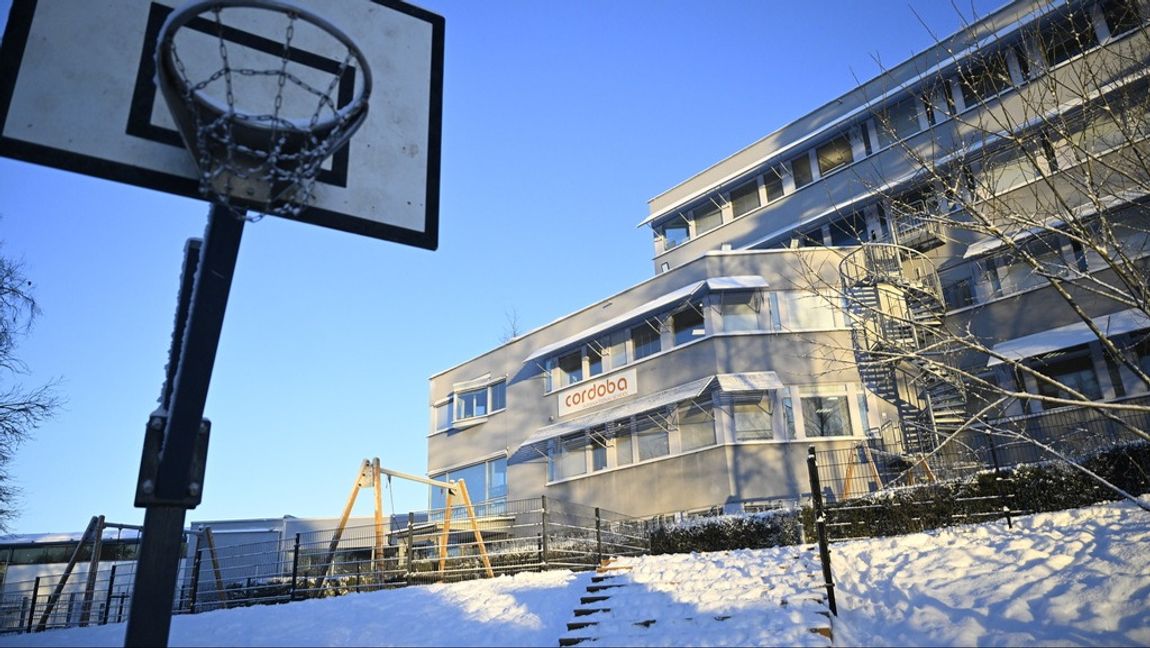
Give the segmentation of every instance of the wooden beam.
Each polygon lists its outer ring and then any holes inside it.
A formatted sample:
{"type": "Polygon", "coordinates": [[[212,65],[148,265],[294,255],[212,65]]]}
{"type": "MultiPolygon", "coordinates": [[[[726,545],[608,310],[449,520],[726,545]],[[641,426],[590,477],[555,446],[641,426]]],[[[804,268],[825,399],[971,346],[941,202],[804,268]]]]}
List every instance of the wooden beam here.
{"type": "Polygon", "coordinates": [[[356,475],[354,483],[333,537],[329,544],[329,548],[322,565],[316,587],[317,591],[323,589],[328,573],[331,569],[335,554],[365,476],[370,474],[371,461],[364,459],[356,475]]]}
{"type": "Polygon", "coordinates": [[[471,524],[474,536],[478,546],[481,558],[485,568],[487,577],[492,578],[494,576],[490,561],[472,504],[465,482],[460,479],[457,483],[471,524]]]}

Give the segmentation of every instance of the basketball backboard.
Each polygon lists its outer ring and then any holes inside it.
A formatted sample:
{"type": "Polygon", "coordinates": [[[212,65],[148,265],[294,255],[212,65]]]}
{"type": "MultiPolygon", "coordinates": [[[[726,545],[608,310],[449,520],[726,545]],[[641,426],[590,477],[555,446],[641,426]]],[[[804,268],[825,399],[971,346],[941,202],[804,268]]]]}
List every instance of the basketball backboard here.
{"type": "MultiPolygon", "coordinates": [[[[14,0],[0,49],[0,155],[180,195],[200,197],[199,171],[185,148],[155,80],[155,38],[169,15],[183,0],[14,0]]],[[[318,176],[311,205],[294,219],[332,228],[429,249],[437,247],[442,103],[444,18],[397,0],[292,0],[298,6],[321,15],[346,33],[362,48],[375,79],[366,120],[347,146],[326,162],[318,176]]],[[[233,56],[282,56],[284,37],[254,21],[249,29],[230,29],[224,37],[233,56]]],[[[290,60],[301,69],[331,70],[342,64],[320,41],[302,30],[290,40],[290,60]]],[[[350,97],[356,87],[355,69],[342,76],[336,96],[350,97]]],[[[200,25],[205,39],[221,37],[200,25]]],[[[234,203],[244,207],[242,195],[234,203]]]]}

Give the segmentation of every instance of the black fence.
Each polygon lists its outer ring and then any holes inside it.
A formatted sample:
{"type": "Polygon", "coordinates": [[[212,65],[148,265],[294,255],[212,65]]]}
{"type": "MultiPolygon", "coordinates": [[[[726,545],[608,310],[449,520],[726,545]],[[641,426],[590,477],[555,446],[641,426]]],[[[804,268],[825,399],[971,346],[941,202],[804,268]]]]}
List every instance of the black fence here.
{"type": "MultiPolygon", "coordinates": [[[[826,502],[828,532],[833,540],[909,532],[953,524],[975,523],[1027,513],[1057,508],[1044,501],[1057,495],[1033,484],[1015,484],[1020,467],[1059,466],[1063,473],[1077,474],[1105,499],[1106,488],[1073,466],[1084,466],[1122,488],[1144,489],[1147,482],[1147,442],[1143,434],[1150,429],[1150,409],[1103,411],[1083,408],[1061,408],[1031,415],[1000,419],[959,433],[941,443],[935,452],[922,454],[905,451],[896,427],[890,426],[846,448],[816,451],[822,494],[826,502]]],[[[1150,398],[1143,396],[1116,402],[1150,408],[1150,398]]]]}
{"type": "MultiPolygon", "coordinates": [[[[649,545],[643,523],[610,511],[542,498],[478,504],[474,526],[461,507],[452,508],[450,525],[445,525],[446,509],[408,515],[407,521],[392,519],[379,534],[375,525],[322,530],[254,542],[234,543],[223,533],[190,537],[188,554],[181,564],[174,613],[183,614],[257,604],[277,603],[436,582],[458,581],[486,577],[485,554],[494,576],[547,569],[590,570],[608,557],[648,553],[649,545]],[[483,544],[475,536],[478,527],[483,544]]],[[[27,582],[6,582],[0,605],[0,632],[32,632],[46,629],[121,622],[127,619],[135,573],[135,562],[100,563],[90,579],[84,565],[80,565],[63,584],[59,575],[43,576],[27,582]]]]}

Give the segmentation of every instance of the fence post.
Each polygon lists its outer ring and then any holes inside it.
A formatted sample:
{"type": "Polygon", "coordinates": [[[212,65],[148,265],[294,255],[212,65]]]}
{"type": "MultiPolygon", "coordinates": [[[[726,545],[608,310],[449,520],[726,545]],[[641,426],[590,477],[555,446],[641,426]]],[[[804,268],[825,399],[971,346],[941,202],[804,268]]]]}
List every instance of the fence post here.
{"type": "Polygon", "coordinates": [[[406,579],[410,585],[413,574],[413,561],[414,539],[414,512],[408,512],[408,522],[406,538],[407,543],[406,562],[406,579]]]}
{"type": "Polygon", "coordinates": [[[1001,474],[999,462],[997,454],[996,445],[992,431],[988,429],[987,433],[991,456],[994,469],[994,484],[996,496],[1003,505],[1003,511],[1005,515],[1008,528],[1012,529],[1012,522],[1010,512],[1009,504],[1005,502],[1001,488],[1001,474]]]}
{"type": "Polygon", "coordinates": [[[597,560],[599,565],[603,565],[603,548],[601,530],[601,511],[599,507],[595,507],[594,511],[595,517],[595,534],[596,540],[597,560]]]}
{"type": "Polygon", "coordinates": [[[300,533],[296,533],[294,537],[293,554],[290,589],[289,594],[289,600],[296,600],[300,544],[300,533]]]}
{"type": "Polygon", "coordinates": [[[40,587],[41,577],[36,577],[34,581],[27,624],[27,632],[30,633],[33,631],[33,624],[39,588],[40,587]]]}
{"type": "Polygon", "coordinates": [[[110,569],[108,585],[105,600],[105,605],[101,617],[101,625],[107,625],[114,592],[114,588],[117,565],[113,564],[110,569]]]}
{"type": "Polygon", "coordinates": [[[814,446],[809,446],[807,462],[815,524],[818,543],[819,553],[827,596],[828,606],[833,615],[837,617],[837,607],[834,590],[833,574],[831,568],[831,560],[827,538],[825,513],[822,497],[816,459],[816,452],[814,446]]]}
{"type": "Polygon", "coordinates": [[[195,614],[197,602],[202,560],[202,548],[197,547],[193,563],[193,568],[190,598],[189,610],[191,614],[195,614]]]}
{"type": "Polygon", "coordinates": [[[541,563],[543,567],[546,567],[548,560],[548,518],[547,499],[544,494],[541,498],[541,563]]]}

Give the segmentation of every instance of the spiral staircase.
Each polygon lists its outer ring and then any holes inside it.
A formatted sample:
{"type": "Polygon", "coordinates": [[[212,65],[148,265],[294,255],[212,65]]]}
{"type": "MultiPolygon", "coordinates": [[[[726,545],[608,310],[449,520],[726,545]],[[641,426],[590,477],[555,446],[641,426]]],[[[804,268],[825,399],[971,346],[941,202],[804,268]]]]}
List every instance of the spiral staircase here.
{"type": "Polygon", "coordinates": [[[962,381],[952,368],[955,349],[943,329],[946,308],[935,265],[923,254],[911,248],[893,244],[867,243],[846,256],[840,264],[840,275],[851,327],[855,359],[864,382],[871,391],[897,408],[904,454],[925,455],[936,449],[942,441],[960,429],[964,421],[966,396],[962,381]]]}

